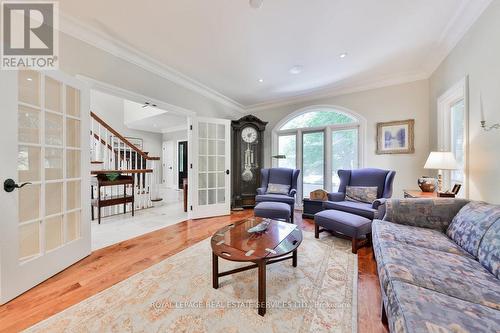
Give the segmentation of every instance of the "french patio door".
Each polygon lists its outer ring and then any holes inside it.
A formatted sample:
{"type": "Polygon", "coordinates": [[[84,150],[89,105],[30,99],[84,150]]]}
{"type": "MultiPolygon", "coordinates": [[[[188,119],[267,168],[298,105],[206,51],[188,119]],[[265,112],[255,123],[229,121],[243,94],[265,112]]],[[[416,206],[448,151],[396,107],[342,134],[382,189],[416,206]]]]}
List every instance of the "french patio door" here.
{"type": "Polygon", "coordinates": [[[189,167],[188,186],[189,190],[190,218],[201,218],[225,215],[230,215],[230,209],[231,179],[230,172],[231,157],[230,136],[230,120],[222,119],[194,117],[189,119],[189,144],[188,151],[189,167]]]}
{"type": "Polygon", "coordinates": [[[42,72],[28,70],[0,71],[0,124],[1,128],[0,135],[0,181],[2,185],[0,192],[0,305],[5,303],[91,253],[89,213],[90,167],[89,146],[89,92],[82,83],[57,71],[42,72]]]}

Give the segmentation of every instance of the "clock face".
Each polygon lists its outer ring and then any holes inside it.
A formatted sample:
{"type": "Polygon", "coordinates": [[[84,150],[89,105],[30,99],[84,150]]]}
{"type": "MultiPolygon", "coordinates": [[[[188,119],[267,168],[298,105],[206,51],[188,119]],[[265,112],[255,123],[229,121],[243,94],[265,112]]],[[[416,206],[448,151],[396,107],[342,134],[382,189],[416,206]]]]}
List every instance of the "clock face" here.
{"type": "Polygon", "coordinates": [[[243,141],[247,142],[248,143],[253,143],[256,141],[257,137],[257,131],[255,128],[251,127],[246,127],[242,130],[241,134],[243,141]]]}

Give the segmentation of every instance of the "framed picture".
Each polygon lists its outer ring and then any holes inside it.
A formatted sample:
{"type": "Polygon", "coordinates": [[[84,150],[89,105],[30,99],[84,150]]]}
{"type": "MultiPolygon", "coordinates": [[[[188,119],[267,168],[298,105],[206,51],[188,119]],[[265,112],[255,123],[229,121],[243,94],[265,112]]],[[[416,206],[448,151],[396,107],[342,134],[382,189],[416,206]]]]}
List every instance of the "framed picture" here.
{"type": "MultiPolygon", "coordinates": [[[[127,140],[133,145],[139,149],[139,150],[143,150],[143,141],[141,138],[125,137],[123,137],[127,140]]],[[[125,149],[125,144],[120,140],[114,136],[110,136],[110,140],[113,144],[114,149],[118,149],[122,150],[125,149]]]]}
{"type": "Polygon", "coordinates": [[[409,154],[414,153],[414,119],[408,119],[410,120],[395,121],[389,122],[377,123],[377,154],[409,154]]]}

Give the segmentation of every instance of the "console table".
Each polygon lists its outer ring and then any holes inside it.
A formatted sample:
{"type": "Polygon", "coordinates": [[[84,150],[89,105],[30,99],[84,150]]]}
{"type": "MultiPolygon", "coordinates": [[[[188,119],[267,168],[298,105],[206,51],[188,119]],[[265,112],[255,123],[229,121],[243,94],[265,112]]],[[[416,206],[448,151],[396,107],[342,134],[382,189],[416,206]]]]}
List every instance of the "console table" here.
{"type": "Polygon", "coordinates": [[[98,222],[100,225],[101,219],[101,208],[116,205],[123,204],[124,210],[124,215],[126,212],[126,207],[127,203],[132,203],[132,208],[131,212],[134,217],[134,176],[129,176],[121,175],[115,180],[111,181],[101,174],[96,177],[92,177],[91,182],[91,217],[94,221],[94,207],[96,207],[98,211],[98,222]],[[101,187],[116,186],[119,185],[123,185],[123,194],[104,197],[101,196],[101,187]],[[132,195],[127,195],[127,185],[132,185],[132,195]],[[97,187],[97,197],[94,199],[94,187],[97,187]]]}

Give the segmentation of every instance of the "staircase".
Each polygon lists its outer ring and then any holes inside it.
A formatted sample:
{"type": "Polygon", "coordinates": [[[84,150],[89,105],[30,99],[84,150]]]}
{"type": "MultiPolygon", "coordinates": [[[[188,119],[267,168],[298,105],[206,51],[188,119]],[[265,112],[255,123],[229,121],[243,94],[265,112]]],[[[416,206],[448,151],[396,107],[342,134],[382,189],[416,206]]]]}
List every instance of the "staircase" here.
{"type": "MultiPolygon", "coordinates": [[[[159,168],[161,164],[160,157],[152,157],[131,143],[124,137],[93,112],[90,112],[91,121],[90,128],[91,168],[91,174],[94,176],[107,173],[118,172],[124,175],[130,175],[134,176],[134,188],[125,190],[129,193],[133,190],[135,198],[135,210],[152,207],[154,202],[161,200],[159,193],[160,175],[159,168]]],[[[100,194],[103,198],[120,195],[124,195],[124,189],[122,185],[103,188],[100,194]]],[[[102,216],[108,216],[123,213],[123,205],[115,205],[117,206],[107,207],[102,209],[102,216]]],[[[98,195],[97,190],[94,188],[94,198],[98,195]]],[[[127,211],[131,211],[131,204],[128,204],[127,211]]]]}

